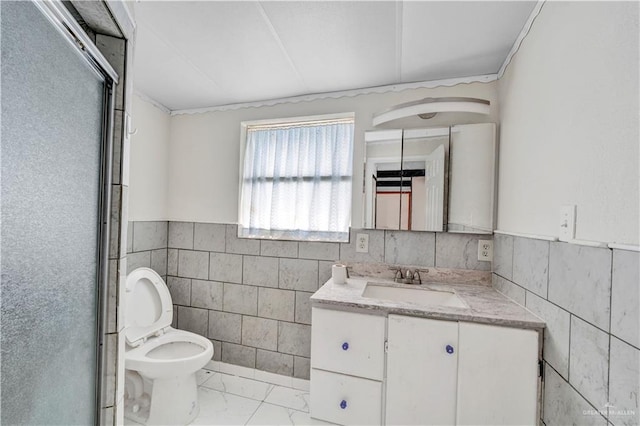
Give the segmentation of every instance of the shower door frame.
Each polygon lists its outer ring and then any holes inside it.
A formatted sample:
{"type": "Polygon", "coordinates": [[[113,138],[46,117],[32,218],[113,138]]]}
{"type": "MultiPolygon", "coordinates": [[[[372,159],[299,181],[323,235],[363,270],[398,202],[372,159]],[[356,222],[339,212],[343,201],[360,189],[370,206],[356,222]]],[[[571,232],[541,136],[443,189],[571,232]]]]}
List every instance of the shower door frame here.
{"type": "Polygon", "coordinates": [[[73,16],[59,0],[31,0],[50,22],[76,50],[93,70],[104,82],[102,124],[101,161],[99,184],[99,193],[97,233],[98,233],[96,288],[97,311],[95,327],[96,334],[95,397],[95,424],[103,424],[101,404],[104,372],[106,371],[106,352],[105,336],[107,320],[108,264],[110,231],[113,136],[114,130],[115,90],[120,78],[114,69],[77,22],[73,16]]]}

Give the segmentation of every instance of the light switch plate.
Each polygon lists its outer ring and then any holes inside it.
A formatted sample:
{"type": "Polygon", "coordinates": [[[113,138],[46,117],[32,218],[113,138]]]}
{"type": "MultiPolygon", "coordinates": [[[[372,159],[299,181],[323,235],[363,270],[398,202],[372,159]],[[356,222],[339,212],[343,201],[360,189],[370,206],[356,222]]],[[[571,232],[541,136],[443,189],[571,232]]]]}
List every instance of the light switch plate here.
{"type": "Polygon", "coordinates": [[[575,229],[576,209],[576,205],[567,205],[565,206],[561,206],[560,211],[559,238],[560,241],[568,242],[573,240],[575,237],[575,229]]]}
{"type": "Polygon", "coordinates": [[[478,240],[478,261],[493,261],[493,240],[478,240]]]}
{"type": "Polygon", "coordinates": [[[357,234],[356,237],[356,252],[363,253],[368,253],[369,238],[369,234],[363,234],[365,233],[361,234],[357,234]]]}

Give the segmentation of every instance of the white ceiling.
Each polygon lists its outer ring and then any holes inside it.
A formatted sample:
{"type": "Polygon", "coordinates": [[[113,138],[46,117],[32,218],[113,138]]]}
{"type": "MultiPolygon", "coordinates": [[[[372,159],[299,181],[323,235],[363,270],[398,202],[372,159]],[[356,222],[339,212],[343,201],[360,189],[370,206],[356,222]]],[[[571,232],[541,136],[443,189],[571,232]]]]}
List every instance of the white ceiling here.
{"type": "Polygon", "coordinates": [[[135,52],[135,89],[172,110],[207,107],[393,84],[489,74],[497,73],[536,2],[514,1],[461,2],[455,1],[319,1],[256,2],[244,1],[143,1],[136,3],[137,41],[135,52]]]}

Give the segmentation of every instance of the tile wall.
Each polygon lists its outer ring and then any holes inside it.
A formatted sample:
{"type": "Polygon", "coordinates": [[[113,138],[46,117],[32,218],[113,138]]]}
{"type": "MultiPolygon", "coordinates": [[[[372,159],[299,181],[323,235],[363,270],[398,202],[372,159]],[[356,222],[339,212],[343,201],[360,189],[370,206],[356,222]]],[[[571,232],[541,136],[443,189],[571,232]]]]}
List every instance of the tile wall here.
{"type": "Polygon", "coordinates": [[[640,391],[640,253],[503,235],[494,235],[493,285],[501,292],[521,304],[546,321],[544,348],[545,372],[542,422],[548,426],[572,424],[597,425],[640,425],[639,395],[640,391]]]}
{"type": "Polygon", "coordinates": [[[209,337],[214,343],[214,359],[229,363],[299,378],[309,378],[310,358],[311,307],[308,298],[331,277],[331,266],[335,261],[377,263],[490,271],[490,263],[477,261],[477,241],[488,236],[392,231],[352,230],[351,243],[280,241],[238,239],[236,225],[176,222],[134,222],[129,225],[128,259],[129,271],[141,266],[151,267],[166,279],[174,304],[174,326],[209,337]],[[369,234],[369,253],[356,253],[354,241],[356,232],[369,234]]]}
{"type": "MultiPolygon", "coordinates": [[[[107,296],[107,324],[103,340],[105,360],[102,385],[100,424],[113,425],[121,423],[123,416],[124,386],[124,336],[121,332],[124,326],[122,319],[123,312],[118,309],[123,290],[122,284],[126,276],[126,268],[127,256],[125,244],[127,237],[127,226],[120,226],[128,223],[128,151],[129,137],[123,133],[125,114],[131,109],[127,100],[131,91],[131,79],[126,66],[132,59],[132,44],[126,39],[97,33],[93,35],[97,47],[113,67],[120,77],[119,83],[115,89],[115,105],[113,129],[112,152],[111,210],[108,261],[107,296]]],[[[105,7],[100,1],[93,4],[96,8],[105,7]]]]}
{"type": "Polygon", "coordinates": [[[167,251],[168,231],[169,223],[166,221],[151,221],[147,222],[128,222],[128,229],[126,246],[127,256],[127,270],[132,271],[140,267],[148,267],[154,270],[166,280],[167,270],[167,251]]]}

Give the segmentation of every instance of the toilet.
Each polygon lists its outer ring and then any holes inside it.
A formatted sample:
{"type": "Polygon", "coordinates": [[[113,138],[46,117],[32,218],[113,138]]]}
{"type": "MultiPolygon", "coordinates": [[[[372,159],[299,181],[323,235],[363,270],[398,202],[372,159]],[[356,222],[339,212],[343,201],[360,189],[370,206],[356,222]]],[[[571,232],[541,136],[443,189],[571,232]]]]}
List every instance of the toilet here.
{"type": "Polygon", "coordinates": [[[202,336],[189,332],[172,328],[173,310],[172,300],[165,282],[156,272],[149,268],[139,268],[129,273],[126,279],[124,333],[126,342],[125,355],[125,417],[138,423],[154,425],[188,424],[196,418],[199,412],[196,377],[196,372],[207,364],[213,356],[213,346],[211,341],[202,336]]]}

